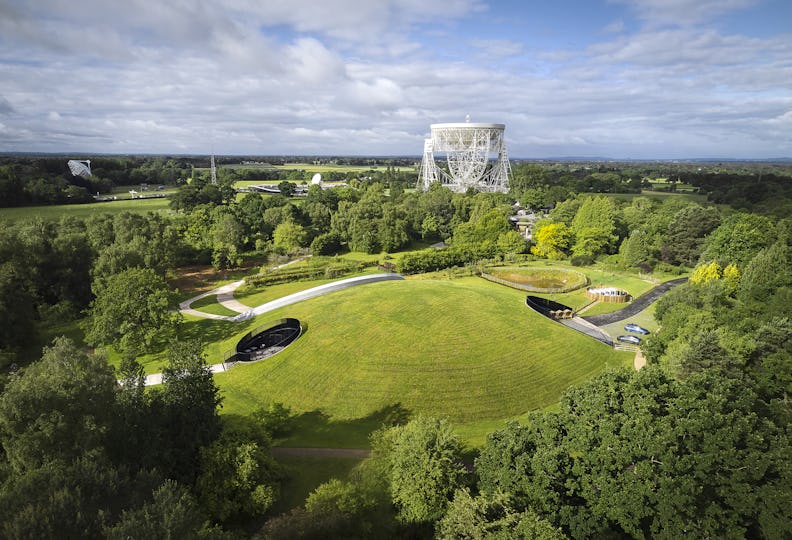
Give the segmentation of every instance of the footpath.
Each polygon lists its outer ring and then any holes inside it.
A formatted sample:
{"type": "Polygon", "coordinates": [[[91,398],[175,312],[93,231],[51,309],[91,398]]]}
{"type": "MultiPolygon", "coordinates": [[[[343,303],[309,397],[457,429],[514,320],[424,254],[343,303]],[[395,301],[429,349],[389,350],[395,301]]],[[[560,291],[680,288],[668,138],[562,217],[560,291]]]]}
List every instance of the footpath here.
{"type": "MultiPolygon", "coordinates": [[[[360,285],[389,280],[404,280],[402,274],[386,273],[380,273],[348,278],[329,283],[298,292],[264,304],[251,308],[239,302],[233,296],[233,292],[245,282],[239,281],[222,286],[189,299],[180,303],[179,308],[181,313],[210,319],[240,322],[273,310],[305,300],[360,285]],[[190,307],[192,303],[212,295],[217,295],[218,301],[227,308],[238,313],[234,316],[225,316],[201,312],[190,307]]],[[[162,373],[157,373],[146,376],[146,386],[162,384],[162,373]]],[[[227,370],[229,366],[224,363],[209,365],[211,373],[219,373],[227,370]]]]}

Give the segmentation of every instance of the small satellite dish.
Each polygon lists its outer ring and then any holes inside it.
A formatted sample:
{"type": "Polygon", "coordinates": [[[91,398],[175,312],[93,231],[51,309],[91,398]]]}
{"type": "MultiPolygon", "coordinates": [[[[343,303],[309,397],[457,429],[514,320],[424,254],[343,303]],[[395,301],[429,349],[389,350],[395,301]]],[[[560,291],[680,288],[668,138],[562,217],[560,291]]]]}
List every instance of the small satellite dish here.
{"type": "Polygon", "coordinates": [[[322,178],[320,173],[315,173],[317,174],[314,174],[311,181],[311,185],[321,185],[322,183],[322,178]]]}

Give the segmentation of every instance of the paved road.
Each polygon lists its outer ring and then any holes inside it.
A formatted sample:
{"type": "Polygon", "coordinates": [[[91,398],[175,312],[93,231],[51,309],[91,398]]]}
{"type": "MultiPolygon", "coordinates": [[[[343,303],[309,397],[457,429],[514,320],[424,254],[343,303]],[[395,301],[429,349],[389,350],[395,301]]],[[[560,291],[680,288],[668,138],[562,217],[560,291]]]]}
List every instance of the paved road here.
{"type": "Polygon", "coordinates": [[[614,312],[590,316],[581,318],[597,326],[603,326],[620,321],[634,316],[645,309],[667,291],[676,286],[687,281],[686,277],[664,282],[638,298],[632,301],[629,305],[622,309],[614,312]]]}

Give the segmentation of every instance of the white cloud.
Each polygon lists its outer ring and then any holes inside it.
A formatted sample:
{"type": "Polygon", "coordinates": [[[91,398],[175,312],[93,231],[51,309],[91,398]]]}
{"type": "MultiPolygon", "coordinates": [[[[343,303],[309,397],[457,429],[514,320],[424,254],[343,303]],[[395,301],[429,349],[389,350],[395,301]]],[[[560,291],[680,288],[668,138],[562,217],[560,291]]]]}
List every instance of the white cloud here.
{"type": "MultiPolygon", "coordinates": [[[[492,39],[462,26],[467,16],[487,17],[486,6],[472,0],[439,3],[422,0],[342,0],[278,2],[185,0],[116,2],[49,0],[26,2],[20,0],[0,5],[0,149],[21,151],[178,152],[267,153],[419,154],[431,122],[462,121],[467,113],[476,121],[506,123],[511,156],[574,155],[609,155],[619,157],[676,157],[741,153],[748,156],[789,154],[792,65],[792,42],[788,35],[764,39],[722,34],[709,27],[612,26],[585,49],[554,51],[526,46],[519,32],[492,39]],[[474,47],[470,58],[442,46],[442,42],[474,47]],[[422,47],[429,34],[433,47],[422,47]]],[[[693,4],[674,0],[664,12],[661,2],[630,2],[649,21],[672,20],[671,14],[693,9],[692,20],[702,18],[693,4]]],[[[731,0],[725,6],[735,10],[744,4],[731,0]]]]}
{"type": "Polygon", "coordinates": [[[638,14],[642,18],[648,22],[654,24],[688,26],[711,20],[715,17],[736,10],[744,9],[756,4],[758,0],[611,0],[612,2],[631,6],[638,14]]]}
{"type": "Polygon", "coordinates": [[[468,42],[475,48],[479,49],[484,57],[489,58],[504,58],[514,56],[520,54],[523,50],[523,44],[515,41],[502,39],[500,40],[493,40],[473,39],[468,42]]]}

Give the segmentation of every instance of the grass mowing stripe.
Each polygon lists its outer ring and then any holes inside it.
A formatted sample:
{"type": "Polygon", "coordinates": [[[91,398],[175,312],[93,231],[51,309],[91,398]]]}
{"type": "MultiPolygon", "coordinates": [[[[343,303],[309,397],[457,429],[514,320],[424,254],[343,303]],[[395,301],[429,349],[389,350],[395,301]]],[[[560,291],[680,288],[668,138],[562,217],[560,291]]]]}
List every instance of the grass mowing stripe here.
{"type": "Polygon", "coordinates": [[[224,411],[244,414],[269,401],[280,401],[299,412],[321,411],[337,421],[363,418],[384,407],[400,404],[410,411],[444,416],[459,424],[497,421],[551,405],[569,385],[588,379],[609,365],[627,364],[624,355],[531,312],[523,305],[524,294],[474,277],[451,281],[409,281],[372,284],[299,303],[269,314],[271,318],[293,316],[308,324],[307,332],[291,346],[268,361],[238,367],[217,377],[225,398],[224,411]]]}

